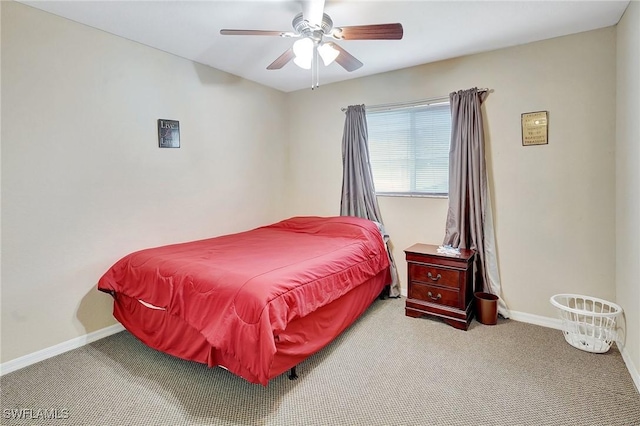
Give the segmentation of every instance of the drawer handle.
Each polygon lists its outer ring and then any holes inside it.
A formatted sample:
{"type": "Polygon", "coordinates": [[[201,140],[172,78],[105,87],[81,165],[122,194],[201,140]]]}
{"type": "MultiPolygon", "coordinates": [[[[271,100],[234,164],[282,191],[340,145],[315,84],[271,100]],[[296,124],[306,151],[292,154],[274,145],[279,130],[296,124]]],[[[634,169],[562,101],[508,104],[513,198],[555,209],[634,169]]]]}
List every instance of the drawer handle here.
{"type": "Polygon", "coordinates": [[[441,278],[441,274],[438,273],[436,277],[434,278],[431,272],[428,272],[428,277],[433,281],[437,281],[441,278]]]}
{"type": "Polygon", "coordinates": [[[439,300],[442,297],[440,293],[439,292],[435,298],[432,293],[429,291],[428,293],[428,297],[435,301],[439,300]]]}

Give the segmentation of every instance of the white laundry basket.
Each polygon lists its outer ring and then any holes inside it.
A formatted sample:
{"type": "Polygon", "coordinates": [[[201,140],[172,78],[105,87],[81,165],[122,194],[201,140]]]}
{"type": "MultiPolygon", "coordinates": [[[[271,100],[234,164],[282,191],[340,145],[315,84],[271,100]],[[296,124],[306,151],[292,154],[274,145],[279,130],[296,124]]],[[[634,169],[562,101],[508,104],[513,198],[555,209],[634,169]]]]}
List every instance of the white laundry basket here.
{"type": "Polygon", "coordinates": [[[585,351],[595,353],[603,353],[608,351],[611,345],[616,339],[616,318],[622,311],[621,307],[611,302],[598,298],[573,294],[558,294],[551,297],[550,301],[559,311],[565,339],[572,346],[585,351]]]}

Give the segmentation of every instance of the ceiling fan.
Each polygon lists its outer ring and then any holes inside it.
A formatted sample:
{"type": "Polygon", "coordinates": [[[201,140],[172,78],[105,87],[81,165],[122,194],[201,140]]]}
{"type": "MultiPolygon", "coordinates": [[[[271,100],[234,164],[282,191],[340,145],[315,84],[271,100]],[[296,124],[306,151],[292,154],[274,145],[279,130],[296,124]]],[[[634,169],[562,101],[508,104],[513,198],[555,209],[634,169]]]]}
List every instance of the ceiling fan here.
{"type": "Polygon", "coordinates": [[[270,64],[266,69],[271,70],[280,69],[292,60],[301,68],[312,70],[312,90],[319,85],[318,69],[319,57],[326,66],[335,61],[347,71],[351,72],[361,68],[364,64],[332,40],[400,40],[403,36],[403,26],[398,23],[334,27],[332,19],[324,11],[324,0],[303,1],[303,12],[296,15],[292,21],[293,31],[248,30],[236,29],[220,29],[220,35],[244,35],[277,36],[297,39],[292,46],[270,64]]]}

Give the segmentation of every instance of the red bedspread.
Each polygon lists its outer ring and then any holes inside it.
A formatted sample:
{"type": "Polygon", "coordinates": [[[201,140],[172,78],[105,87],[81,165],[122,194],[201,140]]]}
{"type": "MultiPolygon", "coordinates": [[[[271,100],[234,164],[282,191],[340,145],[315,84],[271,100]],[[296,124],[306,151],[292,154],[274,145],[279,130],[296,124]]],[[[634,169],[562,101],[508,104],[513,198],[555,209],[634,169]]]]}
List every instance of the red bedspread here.
{"type": "Polygon", "coordinates": [[[112,293],[117,298],[119,293],[165,309],[167,313],[178,317],[200,332],[211,345],[236,359],[264,384],[268,382],[268,372],[276,350],[275,340],[293,319],[304,316],[335,300],[388,267],[388,258],[385,246],[375,223],[355,217],[296,217],[268,226],[241,233],[203,240],[143,250],[126,256],[107,271],[98,283],[98,289],[112,293]]]}

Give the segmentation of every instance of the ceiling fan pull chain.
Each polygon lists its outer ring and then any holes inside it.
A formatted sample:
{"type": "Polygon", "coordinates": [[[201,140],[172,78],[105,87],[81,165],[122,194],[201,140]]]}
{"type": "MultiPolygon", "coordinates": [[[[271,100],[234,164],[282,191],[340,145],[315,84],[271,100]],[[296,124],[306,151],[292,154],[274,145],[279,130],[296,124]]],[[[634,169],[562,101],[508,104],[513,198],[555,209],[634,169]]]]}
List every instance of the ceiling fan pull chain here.
{"type": "Polygon", "coordinates": [[[315,78],[314,74],[315,72],[315,68],[314,63],[313,56],[312,54],[311,65],[311,89],[314,90],[315,86],[315,78]]]}
{"type": "Polygon", "coordinates": [[[318,47],[318,43],[316,43],[314,47],[314,64],[316,76],[316,81],[315,88],[319,87],[319,62],[318,47]]]}

